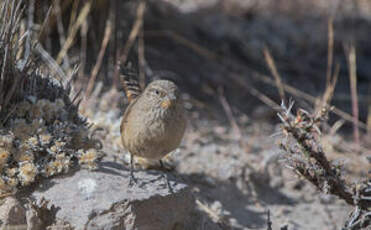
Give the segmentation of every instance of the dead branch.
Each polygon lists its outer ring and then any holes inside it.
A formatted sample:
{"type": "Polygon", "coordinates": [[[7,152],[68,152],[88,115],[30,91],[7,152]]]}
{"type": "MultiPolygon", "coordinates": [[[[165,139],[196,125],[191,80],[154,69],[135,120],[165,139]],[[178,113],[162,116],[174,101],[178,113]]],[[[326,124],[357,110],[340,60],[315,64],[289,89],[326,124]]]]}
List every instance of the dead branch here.
{"type": "Polygon", "coordinates": [[[287,164],[302,176],[318,188],[322,192],[335,195],[347,202],[348,204],[359,207],[363,210],[368,210],[371,206],[371,200],[361,198],[365,195],[366,190],[358,190],[358,185],[350,185],[342,178],[340,168],[329,161],[319,142],[320,128],[321,123],[327,119],[330,108],[325,106],[318,114],[310,114],[300,108],[295,116],[292,112],[293,102],[287,106],[282,102],[282,111],[278,115],[282,123],[282,130],[286,137],[280,144],[281,149],[286,153],[285,157],[287,164]]]}

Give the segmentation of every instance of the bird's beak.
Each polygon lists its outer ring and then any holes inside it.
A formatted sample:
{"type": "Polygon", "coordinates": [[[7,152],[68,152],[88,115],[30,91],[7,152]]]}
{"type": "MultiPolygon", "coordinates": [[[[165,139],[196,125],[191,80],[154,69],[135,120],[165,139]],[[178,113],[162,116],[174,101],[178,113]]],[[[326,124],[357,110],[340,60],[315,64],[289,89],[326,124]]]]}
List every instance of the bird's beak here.
{"type": "Polygon", "coordinates": [[[173,105],[176,99],[176,96],[172,94],[168,96],[167,96],[161,104],[161,107],[165,109],[166,109],[173,105]]]}

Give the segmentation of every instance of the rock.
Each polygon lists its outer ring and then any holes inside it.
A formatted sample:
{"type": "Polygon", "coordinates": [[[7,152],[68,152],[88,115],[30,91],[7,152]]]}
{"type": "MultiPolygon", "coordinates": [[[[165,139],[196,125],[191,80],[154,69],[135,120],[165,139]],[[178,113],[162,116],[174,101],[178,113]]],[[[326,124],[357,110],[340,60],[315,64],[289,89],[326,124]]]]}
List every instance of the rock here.
{"type": "Polygon", "coordinates": [[[130,174],[121,164],[106,161],[100,163],[100,167],[97,171],[80,170],[71,175],[51,179],[44,182],[32,193],[35,203],[39,203],[43,198],[59,209],[56,214],[56,219],[68,224],[75,229],[92,229],[96,230],[101,229],[141,229],[150,230],[191,229],[192,223],[197,218],[193,218],[195,209],[195,204],[193,196],[189,188],[186,184],[180,182],[171,175],[167,174],[169,184],[171,189],[169,189],[164,172],[152,171],[136,171],[134,174],[137,180],[136,184],[130,187],[129,184],[130,174]]]}
{"type": "Polygon", "coordinates": [[[52,225],[56,220],[56,214],[59,209],[54,206],[55,205],[50,205],[49,202],[42,197],[42,198],[38,200],[38,204],[34,201],[29,200],[29,201],[26,205],[27,209],[26,213],[27,225],[27,230],[42,230],[47,229],[47,227],[52,225]]]}
{"type": "Polygon", "coordinates": [[[40,218],[37,214],[37,211],[33,208],[29,207],[26,212],[27,226],[27,230],[40,230],[45,229],[45,226],[40,218]]]}
{"type": "Polygon", "coordinates": [[[16,198],[10,196],[5,198],[1,201],[0,208],[0,221],[1,219],[0,225],[0,229],[4,229],[1,227],[8,226],[13,226],[11,227],[21,226],[26,224],[26,212],[22,205],[21,204],[16,198]]]}

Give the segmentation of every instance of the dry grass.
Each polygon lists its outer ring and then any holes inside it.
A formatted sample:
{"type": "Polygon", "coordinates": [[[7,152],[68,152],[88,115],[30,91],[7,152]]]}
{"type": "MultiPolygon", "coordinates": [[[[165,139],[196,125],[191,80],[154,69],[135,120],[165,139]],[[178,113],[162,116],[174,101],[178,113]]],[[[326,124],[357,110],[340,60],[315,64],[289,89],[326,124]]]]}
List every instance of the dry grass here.
{"type": "Polygon", "coordinates": [[[125,66],[130,51],[133,45],[136,40],[139,33],[140,32],[143,25],[143,17],[145,12],[146,6],[146,2],[144,1],[139,1],[139,2],[136,13],[136,19],[133,25],[129,35],[128,39],[120,53],[115,67],[114,78],[114,82],[117,83],[118,81],[119,71],[121,66],[125,66]]]}
{"type": "Polygon", "coordinates": [[[86,91],[85,96],[90,96],[90,95],[93,89],[95,83],[96,77],[102,64],[103,58],[109,41],[112,33],[112,18],[107,18],[105,30],[104,35],[104,37],[102,41],[101,49],[100,49],[96,63],[93,69],[92,70],[91,74],[86,91]]]}
{"type": "Polygon", "coordinates": [[[57,56],[56,61],[59,65],[60,64],[70,48],[75,40],[76,35],[81,26],[84,22],[89,14],[90,10],[92,6],[92,0],[90,0],[85,3],[83,7],[79,13],[79,15],[73,25],[71,25],[67,38],[57,56]]]}
{"type": "Polygon", "coordinates": [[[360,144],[360,136],[358,127],[359,117],[358,97],[357,88],[357,80],[356,59],[356,50],[354,44],[350,44],[350,46],[346,48],[349,73],[350,84],[352,103],[353,125],[354,129],[353,130],[354,141],[358,147],[360,144]]]}
{"type": "Polygon", "coordinates": [[[282,84],[282,80],[279,74],[273,58],[268,48],[266,46],[263,51],[263,52],[265,59],[266,62],[276,82],[276,86],[279,92],[279,93],[281,100],[285,100],[285,92],[282,84]]]}

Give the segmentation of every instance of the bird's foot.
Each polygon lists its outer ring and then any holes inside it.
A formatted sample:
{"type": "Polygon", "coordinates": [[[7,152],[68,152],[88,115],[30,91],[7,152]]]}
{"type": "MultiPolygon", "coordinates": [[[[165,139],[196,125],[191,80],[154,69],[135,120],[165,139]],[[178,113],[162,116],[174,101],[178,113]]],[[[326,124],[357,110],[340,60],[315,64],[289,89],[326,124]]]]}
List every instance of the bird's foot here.
{"type": "Polygon", "coordinates": [[[131,187],[137,184],[137,179],[135,177],[133,172],[130,172],[129,187],[131,187]]]}
{"type": "Polygon", "coordinates": [[[168,175],[166,172],[162,172],[164,173],[162,174],[164,178],[167,185],[168,189],[171,194],[175,193],[174,192],[169,180],[168,175]]]}

